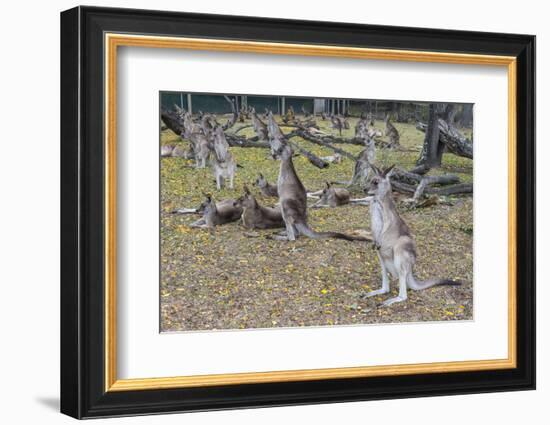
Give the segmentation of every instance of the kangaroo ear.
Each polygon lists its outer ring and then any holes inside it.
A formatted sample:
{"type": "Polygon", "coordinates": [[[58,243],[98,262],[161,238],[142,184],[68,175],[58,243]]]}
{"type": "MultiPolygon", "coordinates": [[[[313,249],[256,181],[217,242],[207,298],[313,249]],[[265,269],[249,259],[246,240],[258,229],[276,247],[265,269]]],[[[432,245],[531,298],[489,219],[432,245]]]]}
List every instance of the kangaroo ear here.
{"type": "Polygon", "coordinates": [[[250,191],[247,185],[245,185],[247,184],[243,185],[243,189],[246,195],[250,195],[250,191]]]}
{"type": "Polygon", "coordinates": [[[331,185],[327,180],[325,183],[327,189],[328,189],[332,186],[331,185]]]}
{"type": "Polygon", "coordinates": [[[392,175],[394,170],[395,164],[392,165],[384,170],[383,175],[384,177],[388,178],[392,175]]]}
{"type": "Polygon", "coordinates": [[[369,165],[375,174],[379,176],[383,174],[382,173],[374,164],[369,163],[369,165]]]}
{"type": "Polygon", "coordinates": [[[259,177],[262,178],[264,177],[262,173],[259,173],[259,177]]]}

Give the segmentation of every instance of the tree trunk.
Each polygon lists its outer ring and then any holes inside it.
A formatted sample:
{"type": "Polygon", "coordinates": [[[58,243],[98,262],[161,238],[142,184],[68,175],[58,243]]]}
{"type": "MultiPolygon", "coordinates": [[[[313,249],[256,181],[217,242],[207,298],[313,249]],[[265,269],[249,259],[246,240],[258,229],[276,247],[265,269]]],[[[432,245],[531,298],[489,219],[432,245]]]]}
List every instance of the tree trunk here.
{"type": "Polygon", "coordinates": [[[428,122],[422,150],[419,158],[417,161],[417,165],[431,168],[440,166],[445,147],[440,141],[440,132],[438,123],[439,117],[439,111],[440,105],[432,103],[429,105],[428,122]]]}
{"type": "MultiPolygon", "coordinates": [[[[473,159],[473,143],[468,139],[455,127],[449,124],[440,118],[438,121],[439,127],[439,141],[447,147],[447,150],[457,155],[471,159],[473,159]]],[[[416,128],[421,131],[427,131],[427,125],[423,123],[417,123],[416,128]]]]}

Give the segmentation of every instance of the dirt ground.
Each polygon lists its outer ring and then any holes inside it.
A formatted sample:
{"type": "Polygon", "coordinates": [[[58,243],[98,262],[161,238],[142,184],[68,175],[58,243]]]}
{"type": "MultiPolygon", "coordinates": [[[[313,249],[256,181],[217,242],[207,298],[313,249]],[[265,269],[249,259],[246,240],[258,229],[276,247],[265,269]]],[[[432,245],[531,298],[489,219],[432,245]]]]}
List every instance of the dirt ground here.
{"type": "MultiPolygon", "coordinates": [[[[409,290],[409,300],[386,307],[379,307],[379,303],[391,295],[362,299],[361,295],[381,286],[381,272],[376,253],[367,243],[300,238],[297,242],[283,242],[265,238],[275,230],[257,231],[258,237],[248,237],[238,222],[218,227],[212,231],[190,228],[189,224],[199,216],[169,214],[175,208],[199,206],[203,192],[211,192],[216,200],[240,197],[244,182],[251,186],[259,170],[274,184],[278,178],[278,162],[269,159],[267,150],[259,148],[230,148],[242,167],[237,170],[235,190],[217,191],[211,169],[193,169],[192,162],[179,158],[163,158],[161,165],[161,331],[180,331],[338,325],[455,320],[470,320],[473,316],[472,200],[470,196],[445,198],[442,203],[428,208],[410,210],[398,197],[398,207],[416,239],[418,255],[415,273],[419,279],[439,277],[464,281],[461,287],[437,287],[418,292],[409,290]]],[[[369,206],[344,206],[339,208],[311,209],[309,215],[310,226],[319,231],[331,230],[347,232],[370,229],[369,206]]],[[[394,163],[405,169],[412,169],[421,149],[423,135],[413,125],[396,123],[405,151],[378,150],[377,163],[388,166],[394,163]]],[[[323,170],[314,167],[302,155],[294,160],[298,174],[308,189],[320,189],[325,181],[350,180],[353,162],[346,159],[323,170]]],[[[465,182],[472,181],[472,161],[446,153],[443,166],[431,174],[455,173],[465,182]]],[[[331,155],[332,151],[295,138],[296,142],[319,155],[331,155]]],[[[186,143],[168,129],[161,133],[161,143],[186,143]]],[[[254,187],[259,203],[272,206],[275,199],[264,199],[254,187]]],[[[361,150],[360,146],[338,145],[354,154],[361,150]]],[[[397,282],[392,281],[392,297],[397,291],[397,282]]],[[[318,120],[324,131],[329,123],[318,120]]],[[[250,128],[238,133],[251,136],[250,128]]],[[[353,130],[347,130],[345,137],[351,137],[353,130]]],[[[365,196],[356,191],[355,197],[365,196]]]]}

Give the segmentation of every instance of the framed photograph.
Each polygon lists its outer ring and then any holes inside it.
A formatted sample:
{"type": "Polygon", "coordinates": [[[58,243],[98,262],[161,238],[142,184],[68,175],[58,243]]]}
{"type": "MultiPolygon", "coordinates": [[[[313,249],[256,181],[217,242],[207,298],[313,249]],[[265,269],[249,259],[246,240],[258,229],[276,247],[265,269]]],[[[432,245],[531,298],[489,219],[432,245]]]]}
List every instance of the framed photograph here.
{"type": "Polygon", "coordinates": [[[534,389],[535,385],[535,36],[86,7],[78,7],[61,13],[61,161],[62,165],[61,412],[82,418],[534,389]]]}

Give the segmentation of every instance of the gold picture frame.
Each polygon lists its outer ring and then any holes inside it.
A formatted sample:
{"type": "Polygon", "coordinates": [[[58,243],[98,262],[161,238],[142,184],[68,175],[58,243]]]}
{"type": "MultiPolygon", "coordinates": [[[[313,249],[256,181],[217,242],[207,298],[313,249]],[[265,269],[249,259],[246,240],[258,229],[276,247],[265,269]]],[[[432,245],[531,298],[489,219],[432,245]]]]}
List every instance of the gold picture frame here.
{"type": "Polygon", "coordinates": [[[535,37],[531,35],[491,33],[214,15],[79,6],[61,13],[61,396],[61,412],[76,418],[83,418],[333,402],[534,389],[535,385],[535,97],[535,37]],[[117,329],[117,140],[117,87],[121,83],[117,60],[121,49],[129,47],[275,55],[287,55],[410,63],[457,64],[500,68],[507,71],[508,159],[507,178],[497,182],[500,187],[507,185],[508,251],[502,262],[508,273],[507,297],[507,355],[496,359],[348,367],[164,377],[123,378],[117,374],[117,342],[121,339],[117,329]]]}

